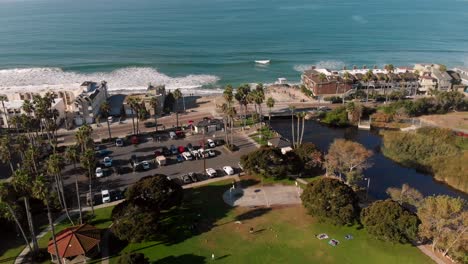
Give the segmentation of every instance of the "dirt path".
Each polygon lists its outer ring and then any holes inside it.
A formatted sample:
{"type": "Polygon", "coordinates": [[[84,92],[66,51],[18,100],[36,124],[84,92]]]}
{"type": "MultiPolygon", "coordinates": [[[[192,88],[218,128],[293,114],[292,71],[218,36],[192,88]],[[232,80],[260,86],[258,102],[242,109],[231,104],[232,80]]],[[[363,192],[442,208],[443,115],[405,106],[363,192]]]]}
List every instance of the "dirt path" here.
{"type": "Polygon", "coordinates": [[[245,188],[233,188],[227,191],[223,195],[223,200],[228,204],[232,206],[240,206],[244,207],[255,206],[265,206],[269,207],[273,205],[282,205],[301,204],[300,194],[302,193],[302,188],[295,186],[274,185],[272,186],[256,186],[245,188]]]}

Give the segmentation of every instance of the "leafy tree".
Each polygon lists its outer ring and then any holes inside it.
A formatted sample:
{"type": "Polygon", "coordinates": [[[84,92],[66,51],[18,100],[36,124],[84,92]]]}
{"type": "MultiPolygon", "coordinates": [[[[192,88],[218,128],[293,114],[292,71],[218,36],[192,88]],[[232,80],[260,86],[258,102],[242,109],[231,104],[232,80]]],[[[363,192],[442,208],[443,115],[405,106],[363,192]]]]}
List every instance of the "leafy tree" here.
{"type": "Polygon", "coordinates": [[[324,160],[322,153],[318,149],[313,143],[306,142],[299,145],[294,149],[294,153],[297,155],[300,160],[301,164],[301,168],[303,169],[305,173],[317,174],[322,171],[322,167],[324,160]]]}
{"type": "Polygon", "coordinates": [[[166,176],[159,174],[155,174],[157,175],[143,177],[130,188],[126,193],[126,197],[128,201],[141,207],[150,208],[153,210],[159,210],[168,209],[181,203],[183,195],[182,187],[171,180],[168,180],[166,176]]]}
{"type": "Polygon", "coordinates": [[[307,186],[301,196],[302,202],[304,206],[310,214],[316,217],[321,221],[326,221],[336,225],[342,225],[354,223],[359,214],[358,200],[356,195],[351,188],[337,179],[324,177],[313,182],[307,186]]]}
{"type": "Polygon", "coordinates": [[[6,135],[1,137],[0,140],[0,160],[4,163],[8,163],[10,167],[11,172],[13,173],[14,171],[14,167],[12,161],[12,150],[11,139],[9,135],[8,134],[6,135]]]}
{"type": "Polygon", "coordinates": [[[169,92],[166,96],[164,101],[163,108],[165,113],[170,113],[174,108],[175,101],[174,94],[171,92],[169,92]]]}
{"type": "Polygon", "coordinates": [[[112,231],[119,239],[131,242],[140,242],[154,238],[158,231],[159,211],[153,210],[145,210],[128,201],[125,201],[115,206],[112,212],[113,225],[111,226],[112,231]]]}
{"type": "Polygon", "coordinates": [[[380,240],[403,243],[407,243],[416,239],[418,231],[419,220],[418,217],[397,203],[391,200],[386,200],[384,201],[377,201],[373,203],[368,207],[362,210],[361,215],[361,221],[369,234],[380,240]]]}
{"type": "Polygon", "coordinates": [[[117,262],[117,264],[148,264],[150,263],[149,260],[144,254],[140,253],[126,253],[120,257],[117,262]]]}
{"type": "Polygon", "coordinates": [[[445,195],[444,195],[426,197],[419,208],[417,213],[421,221],[421,225],[419,227],[419,233],[421,237],[432,241],[432,250],[441,249],[444,255],[449,254],[457,258],[461,258],[466,257],[466,255],[468,244],[468,218],[467,201],[460,198],[453,198],[445,195]]]}
{"type": "Polygon", "coordinates": [[[325,113],[324,117],[321,121],[326,124],[333,126],[336,126],[341,127],[349,125],[346,107],[342,106],[339,107],[329,112],[325,113]]]}
{"type": "Polygon", "coordinates": [[[346,180],[348,184],[353,184],[358,181],[363,170],[371,166],[369,159],[373,154],[372,151],[368,150],[362,145],[356,142],[344,140],[345,139],[336,139],[332,144],[329,149],[328,153],[325,157],[325,165],[328,173],[337,173],[341,179],[342,175],[346,175],[346,180]]]}
{"type": "Polygon", "coordinates": [[[423,196],[418,190],[411,187],[408,184],[404,183],[401,188],[393,187],[387,188],[386,193],[390,196],[392,200],[398,203],[404,207],[411,210],[415,210],[420,204],[424,198],[423,196]]]}
{"type": "MultiPolygon", "coordinates": [[[[263,147],[248,154],[241,156],[241,163],[244,169],[249,172],[267,178],[282,179],[286,178],[291,174],[297,171],[298,166],[297,162],[298,160],[297,156],[288,156],[281,153],[280,149],[276,148],[268,147],[263,147]]],[[[293,155],[294,153],[289,154],[293,155]]]]}

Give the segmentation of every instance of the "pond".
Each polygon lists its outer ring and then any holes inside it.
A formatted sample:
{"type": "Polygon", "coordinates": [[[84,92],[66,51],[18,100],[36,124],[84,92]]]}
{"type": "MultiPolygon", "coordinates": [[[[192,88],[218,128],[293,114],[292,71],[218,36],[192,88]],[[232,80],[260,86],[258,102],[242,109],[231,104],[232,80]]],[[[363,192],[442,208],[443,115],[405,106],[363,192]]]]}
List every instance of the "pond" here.
{"type": "MultiPolygon", "coordinates": [[[[379,151],[382,144],[382,139],[378,134],[371,131],[361,130],[354,127],[342,128],[332,128],[318,123],[314,121],[306,121],[303,142],[313,142],[321,151],[327,151],[334,139],[341,138],[358,142],[375,153],[371,159],[373,166],[364,172],[364,176],[370,178],[370,186],[369,195],[381,199],[387,198],[386,189],[390,187],[401,187],[404,182],[420,191],[424,196],[445,194],[454,197],[461,197],[468,200],[468,195],[460,191],[458,191],[443,183],[437,181],[430,175],[419,172],[414,169],[404,167],[386,157],[379,151]]],[[[282,135],[286,138],[291,139],[291,121],[287,119],[278,119],[271,122],[271,126],[282,135]]]]}

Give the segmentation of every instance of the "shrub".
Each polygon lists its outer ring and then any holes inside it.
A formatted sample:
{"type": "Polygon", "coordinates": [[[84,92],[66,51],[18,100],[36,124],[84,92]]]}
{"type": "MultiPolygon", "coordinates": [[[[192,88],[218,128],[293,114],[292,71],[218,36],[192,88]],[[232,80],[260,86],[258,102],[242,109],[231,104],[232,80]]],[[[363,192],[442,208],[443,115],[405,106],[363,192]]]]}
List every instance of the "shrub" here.
{"type": "Polygon", "coordinates": [[[324,101],[329,101],[333,104],[342,103],[342,98],[338,96],[329,96],[331,97],[326,97],[325,96],[324,101]]]}
{"type": "Polygon", "coordinates": [[[301,196],[303,204],[310,214],[316,217],[321,221],[326,221],[336,225],[342,225],[354,223],[359,214],[358,200],[356,195],[352,189],[338,179],[324,177],[315,181],[307,186],[301,196]]]}
{"type": "Polygon", "coordinates": [[[366,208],[361,213],[361,221],[368,233],[378,239],[386,241],[406,243],[416,239],[418,231],[419,220],[417,216],[407,210],[397,203],[391,200],[387,200],[383,201],[376,201],[366,208]]]}
{"type": "Polygon", "coordinates": [[[123,202],[114,208],[112,212],[113,224],[111,228],[113,233],[120,239],[132,242],[139,242],[152,239],[158,230],[159,211],[144,210],[129,202],[123,202]]]}
{"type": "Polygon", "coordinates": [[[148,258],[146,258],[144,254],[140,253],[126,253],[120,257],[117,262],[119,264],[148,264],[150,263],[148,258]]]}
{"type": "Polygon", "coordinates": [[[334,126],[340,126],[340,127],[349,125],[347,112],[345,107],[339,107],[327,113],[326,113],[324,118],[322,120],[323,123],[334,126]]]}
{"type": "Polygon", "coordinates": [[[295,173],[297,168],[299,167],[297,163],[298,160],[296,155],[293,153],[288,153],[288,155],[283,155],[278,148],[267,147],[263,147],[248,154],[241,156],[241,164],[245,170],[256,175],[268,178],[281,179],[287,178],[289,174],[295,173]]]}
{"type": "Polygon", "coordinates": [[[315,175],[322,173],[322,166],[324,159],[323,155],[313,143],[303,143],[294,149],[294,152],[299,160],[300,164],[300,169],[303,173],[315,175]]]}

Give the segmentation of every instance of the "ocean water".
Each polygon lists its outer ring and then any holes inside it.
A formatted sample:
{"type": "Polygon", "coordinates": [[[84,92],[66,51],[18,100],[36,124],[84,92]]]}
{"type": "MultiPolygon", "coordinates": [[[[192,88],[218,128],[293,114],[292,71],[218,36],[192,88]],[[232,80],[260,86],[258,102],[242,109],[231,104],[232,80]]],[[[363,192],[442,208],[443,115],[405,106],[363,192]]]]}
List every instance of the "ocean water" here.
{"type": "Polygon", "coordinates": [[[301,71],[313,65],[336,69],[354,65],[381,66],[388,63],[405,66],[420,62],[436,62],[454,66],[468,66],[468,0],[250,0],[0,0],[0,87],[78,83],[87,80],[107,80],[111,89],[138,89],[150,83],[164,83],[170,88],[183,87],[187,89],[212,89],[228,83],[236,85],[247,82],[273,82],[279,77],[284,77],[293,82],[299,81],[301,71]],[[271,65],[255,65],[254,60],[271,59],[271,65]]]}

